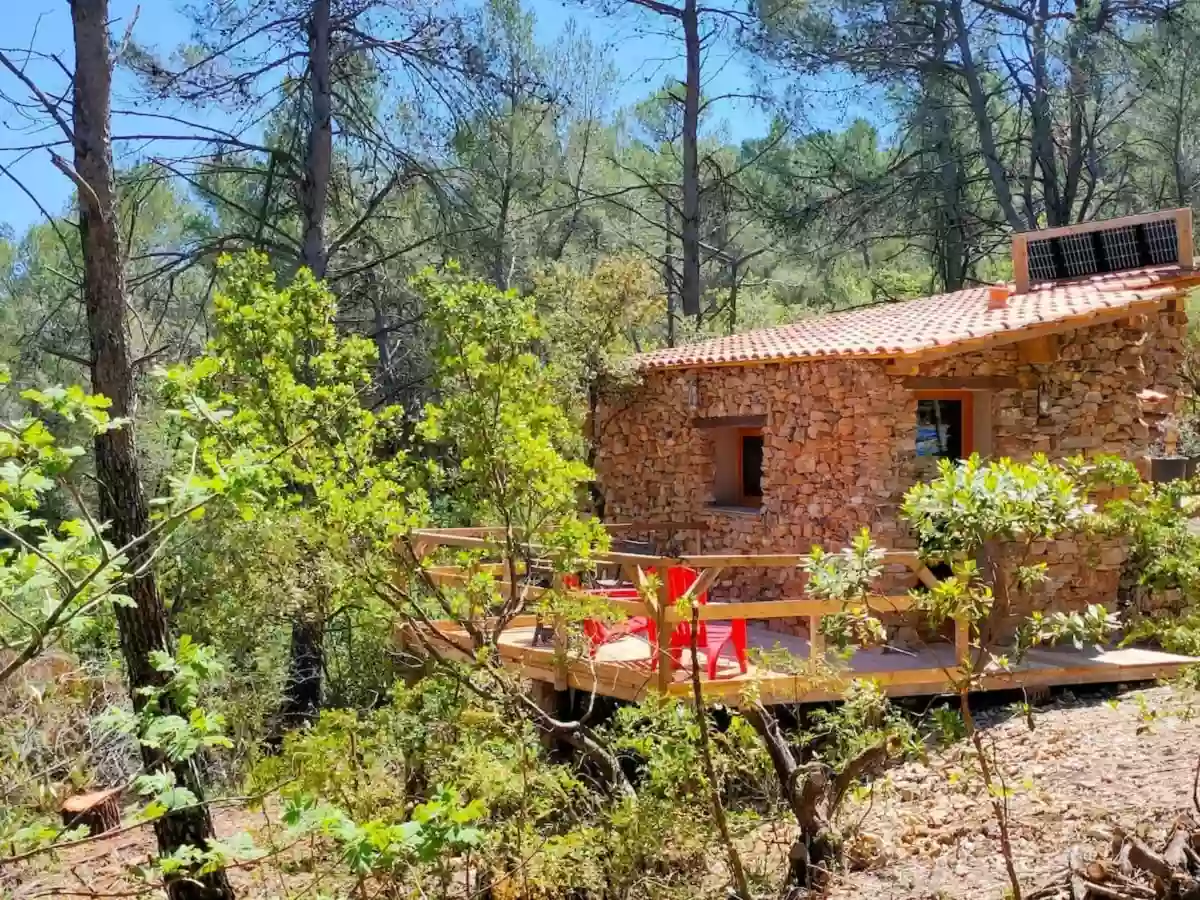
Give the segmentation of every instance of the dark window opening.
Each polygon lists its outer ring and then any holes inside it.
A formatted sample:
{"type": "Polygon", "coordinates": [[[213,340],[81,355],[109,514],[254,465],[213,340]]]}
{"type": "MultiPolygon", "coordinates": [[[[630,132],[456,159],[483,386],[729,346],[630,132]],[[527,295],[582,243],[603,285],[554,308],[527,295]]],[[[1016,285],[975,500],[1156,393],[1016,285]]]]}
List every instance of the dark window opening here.
{"type": "Polygon", "coordinates": [[[917,400],[917,456],[957,460],[968,456],[972,450],[971,441],[970,402],[965,398],[924,397],[917,400]]]}
{"type": "Polygon", "coordinates": [[[747,505],[761,505],[762,493],[763,439],[762,433],[741,433],[740,438],[740,479],[743,502],[747,505]]]}

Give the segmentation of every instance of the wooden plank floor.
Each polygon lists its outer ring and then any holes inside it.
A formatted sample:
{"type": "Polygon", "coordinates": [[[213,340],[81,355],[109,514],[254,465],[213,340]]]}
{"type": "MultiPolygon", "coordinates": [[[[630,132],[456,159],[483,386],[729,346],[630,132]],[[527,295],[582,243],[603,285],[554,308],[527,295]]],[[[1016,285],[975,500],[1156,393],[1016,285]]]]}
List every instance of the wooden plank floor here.
{"type": "MultiPolygon", "coordinates": [[[[838,698],[846,682],[854,678],[877,679],[890,695],[929,695],[947,691],[955,675],[954,648],[949,644],[930,644],[913,653],[876,649],[856,651],[847,661],[830,656],[827,670],[818,676],[807,664],[810,649],[806,639],[776,632],[752,624],[748,626],[748,646],[764,651],[785,651],[793,658],[781,673],[751,662],[747,674],[741,674],[733,657],[721,656],[716,680],[703,679],[705,695],[735,703],[751,684],[760,698],[767,703],[816,702],[838,698]]],[[[1143,648],[1074,650],[1071,646],[1032,650],[1020,665],[1007,672],[992,665],[980,685],[985,689],[1148,680],[1172,676],[1185,666],[1200,660],[1143,648]]],[[[653,688],[654,676],[650,669],[651,647],[642,636],[628,636],[601,646],[593,658],[571,658],[566,665],[568,685],[627,700],[641,699],[653,688]]],[[[513,628],[506,631],[499,642],[502,657],[531,678],[554,682],[561,672],[556,670],[552,648],[533,645],[533,628],[513,628]]],[[[682,667],[675,672],[669,693],[683,695],[690,693],[690,654],[685,652],[682,667]]],[[[445,635],[465,648],[465,633],[445,635]]],[[[702,667],[707,663],[701,652],[702,667]]]]}

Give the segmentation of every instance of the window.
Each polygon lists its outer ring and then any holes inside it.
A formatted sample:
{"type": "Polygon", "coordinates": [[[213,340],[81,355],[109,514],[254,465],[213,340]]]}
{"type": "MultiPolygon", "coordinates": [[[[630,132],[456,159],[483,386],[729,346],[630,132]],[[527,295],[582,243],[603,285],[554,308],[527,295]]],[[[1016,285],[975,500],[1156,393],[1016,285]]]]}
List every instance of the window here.
{"type": "Polygon", "coordinates": [[[969,456],[973,450],[973,406],[971,393],[967,391],[946,391],[942,392],[917,392],[917,421],[916,454],[920,457],[945,458],[955,460],[969,456]]]}
{"type": "Polygon", "coordinates": [[[762,499],[762,476],[764,439],[760,429],[741,429],[738,434],[739,446],[738,450],[740,495],[740,506],[760,506],[762,499]]]}
{"type": "Polygon", "coordinates": [[[735,512],[755,513],[762,507],[764,462],[764,416],[745,416],[703,420],[710,442],[713,463],[712,506],[735,512]]]}

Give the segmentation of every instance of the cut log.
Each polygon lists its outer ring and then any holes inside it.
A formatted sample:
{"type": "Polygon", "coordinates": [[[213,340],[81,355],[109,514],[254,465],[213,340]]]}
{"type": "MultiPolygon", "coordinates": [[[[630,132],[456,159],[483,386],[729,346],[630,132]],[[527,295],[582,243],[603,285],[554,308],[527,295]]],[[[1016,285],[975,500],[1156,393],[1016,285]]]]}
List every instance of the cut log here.
{"type": "Polygon", "coordinates": [[[1144,870],[1160,879],[1166,884],[1170,884],[1177,873],[1166,861],[1163,857],[1156,853],[1142,841],[1132,835],[1128,835],[1126,840],[1130,848],[1128,858],[1133,867],[1144,870]]]}
{"type": "Polygon", "coordinates": [[[1191,836],[1189,832],[1183,827],[1177,827],[1168,842],[1163,854],[1163,858],[1166,863],[1178,869],[1181,873],[1186,874],[1188,870],[1188,859],[1186,853],[1186,848],[1191,836]]]}
{"type": "Polygon", "coordinates": [[[119,789],[114,788],[81,794],[70,797],[61,806],[61,817],[64,827],[69,828],[84,826],[88,827],[90,835],[96,835],[117,827],[120,823],[119,789]]]}
{"type": "Polygon", "coordinates": [[[1072,846],[1069,851],[1068,856],[1069,877],[1072,900],[1087,900],[1088,894],[1088,885],[1084,875],[1086,866],[1081,848],[1077,846],[1072,846]]]}
{"type": "Polygon", "coordinates": [[[1128,876],[1132,875],[1134,870],[1133,865],[1130,860],[1131,844],[1127,841],[1122,839],[1121,845],[1116,857],[1116,862],[1119,870],[1123,875],[1128,876]]]}

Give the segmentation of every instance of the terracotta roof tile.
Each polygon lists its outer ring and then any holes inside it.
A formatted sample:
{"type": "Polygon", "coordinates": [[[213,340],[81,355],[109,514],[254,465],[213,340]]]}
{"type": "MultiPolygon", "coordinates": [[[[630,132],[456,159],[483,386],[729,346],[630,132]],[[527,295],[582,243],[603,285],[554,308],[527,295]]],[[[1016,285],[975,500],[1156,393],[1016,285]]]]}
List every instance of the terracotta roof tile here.
{"type": "Polygon", "coordinates": [[[702,366],[837,357],[896,357],[959,344],[978,338],[1019,332],[1045,323],[1078,320],[1084,326],[1088,317],[1168,295],[1200,279],[1200,273],[1174,264],[1035,286],[1026,294],[1011,294],[1003,308],[989,309],[987,286],[906,301],[882,304],[811,317],[786,325],[649,352],[635,357],[635,363],[642,369],[702,366]]]}

